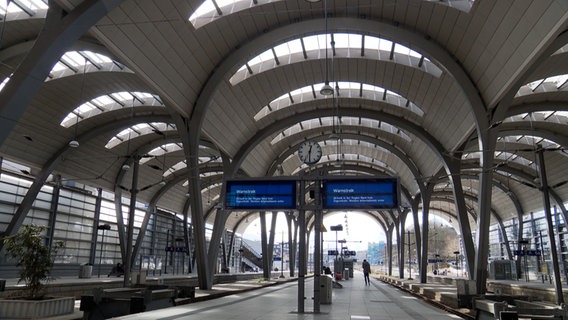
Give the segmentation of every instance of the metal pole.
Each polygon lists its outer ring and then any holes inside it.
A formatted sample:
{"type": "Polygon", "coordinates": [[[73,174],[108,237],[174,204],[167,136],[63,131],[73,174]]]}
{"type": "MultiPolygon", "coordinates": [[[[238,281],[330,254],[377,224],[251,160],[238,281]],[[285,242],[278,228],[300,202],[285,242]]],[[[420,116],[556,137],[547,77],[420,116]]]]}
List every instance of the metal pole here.
{"type": "Polygon", "coordinates": [[[284,231],[282,231],[282,235],[281,250],[281,273],[280,278],[284,278],[284,272],[283,274],[284,268],[284,231]]]}
{"type": "Polygon", "coordinates": [[[408,231],[408,262],[409,272],[409,276],[408,280],[412,280],[411,267],[411,252],[410,235],[410,231],[408,231]]]}
{"type": "Polygon", "coordinates": [[[300,195],[300,207],[298,219],[299,229],[299,240],[298,242],[299,246],[298,269],[298,294],[297,299],[298,309],[298,313],[304,313],[305,307],[304,303],[305,297],[305,289],[306,247],[306,233],[305,210],[305,202],[304,198],[305,190],[305,181],[301,180],[300,183],[299,193],[300,195]]]}
{"type": "Polygon", "coordinates": [[[105,229],[102,229],[102,236],[101,243],[100,256],[99,263],[98,274],[98,278],[100,278],[102,262],[102,256],[103,252],[104,242],[105,229]]]}
{"type": "Polygon", "coordinates": [[[321,253],[322,241],[322,234],[321,230],[323,217],[323,213],[321,209],[320,195],[321,193],[320,186],[321,188],[320,180],[315,179],[314,183],[315,197],[315,208],[314,212],[315,216],[314,225],[314,288],[314,295],[313,299],[314,303],[314,307],[313,309],[314,313],[320,313],[321,284],[320,282],[322,267],[321,263],[322,261],[321,253]]]}
{"type": "Polygon", "coordinates": [[[164,266],[164,274],[167,274],[168,255],[168,251],[169,235],[170,230],[169,229],[167,230],[166,243],[165,241],[166,245],[165,261],[164,266]]]}

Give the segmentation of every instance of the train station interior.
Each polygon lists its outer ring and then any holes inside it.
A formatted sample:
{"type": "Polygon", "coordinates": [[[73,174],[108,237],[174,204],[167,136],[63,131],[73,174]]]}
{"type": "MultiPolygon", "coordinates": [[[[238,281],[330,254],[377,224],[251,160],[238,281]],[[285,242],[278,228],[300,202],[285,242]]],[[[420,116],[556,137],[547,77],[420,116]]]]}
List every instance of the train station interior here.
{"type": "Polygon", "coordinates": [[[47,292],[69,291],[85,310],[110,299],[107,307],[79,316],[85,319],[108,319],[101,310],[115,308],[117,290],[127,292],[130,304],[120,316],[156,308],[163,314],[146,315],[150,319],[269,319],[298,319],[415,319],[438,318],[517,319],[523,312],[535,319],[566,319],[564,287],[568,285],[568,1],[557,0],[0,0],[0,301],[21,289],[19,257],[11,255],[10,241],[29,226],[40,226],[42,243],[54,252],[47,292]],[[413,300],[431,300],[427,290],[455,292],[455,308],[439,302],[443,315],[413,300]],[[190,299],[197,309],[168,314],[171,306],[148,303],[150,296],[174,302],[167,287],[175,287],[176,299],[190,299]],[[363,285],[362,260],[371,263],[371,286],[363,285]],[[137,296],[129,288],[151,284],[158,291],[137,296]],[[522,301],[488,300],[488,296],[520,296],[522,301]],[[246,309],[254,301],[258,310],[246,309]]]}

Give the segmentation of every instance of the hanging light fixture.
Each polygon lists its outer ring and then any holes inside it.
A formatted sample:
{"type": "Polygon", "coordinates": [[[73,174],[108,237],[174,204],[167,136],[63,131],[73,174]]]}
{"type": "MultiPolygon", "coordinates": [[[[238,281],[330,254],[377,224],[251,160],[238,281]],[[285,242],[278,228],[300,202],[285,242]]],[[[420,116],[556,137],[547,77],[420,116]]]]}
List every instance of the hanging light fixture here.
{"type": "MultiPolygon", "coordinates": [[[[76,148],[80,146],[80,144],[78,140],[77,139],[77,134],[78,128],[79,116],[77,113],[76,117],[76,121],[74,131],[74,136],[72,140],[68,143],[69,147],[74,148],[76,148]]],[[[85,62],[83,70],[82,82],[81,84],[79,101],[81,102],[83,95],[85,85],[86,75],[87,64],[88,62],[87,58],[85,58],[85,62]]]]}
{"type": "MultiPolygon", "coordinates": [[[[130,157],[130,152],[129,154],[130,146],[131,134],[133,130],[130,126],[128,129],[129,130],[128,134],[127,147],[126,156],[129,157],[130,157]]],[[[123,171],[126,171],[130,169],[130,165],[126,161],[121,167],[123,171]]],[[[134,103],[136,98],[133,94],[132,107],[131,105],[132,111],[131,116],[133,119],[134,115],[134,103]]]]}
{"type": "Polygon", "coordinates": [[[164,186],[166,185],[166,181],[164,180],[164,176],[166,168],[165,169],[166,163],[166,153],[168,152],[167,147],[167,145],[165,145],[164,148],[165,149],[164,152],[162,160],[162,171],[161,180],[159,183],[160,186],[164,186]]]}
{"type": "Polygon", "coordinates": [[[324,0],[324,10],[325,32],[326,41],[325,54],[325,83],[320,90],[320,94],[327,96],[332,95],[334,92],[333,87],[330,86],[329,79],[329,75],[328,48],[327,44],[328,32],[328,23],[327,0],[324,0]]]}

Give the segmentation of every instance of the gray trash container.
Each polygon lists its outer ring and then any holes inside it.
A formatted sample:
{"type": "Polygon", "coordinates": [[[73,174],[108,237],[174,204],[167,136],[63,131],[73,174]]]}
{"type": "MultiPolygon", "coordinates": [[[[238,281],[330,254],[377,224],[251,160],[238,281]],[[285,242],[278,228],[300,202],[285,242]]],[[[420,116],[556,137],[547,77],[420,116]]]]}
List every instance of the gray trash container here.
{"type": "Polygon", "coordinates": [[[325,275],[321,275],[320,278],[320,303],[323,304],[331,304],[332,302],[332,278],[329,276],[325,275]]]}
{"type": "Polygon", "coordinates": [[[350,277],[348,276],[350,275],[349,270],[348,268],[345,268],[343,274],[343,279],[345,280],[349,280],[350,277]]]}
{"type": "Polygon", "coordinates": [[[91,278],[93,266],[91,265],[81,265],[80,268],[79,274],[79,278],[91,278]]]}
{"type": "Polygon", "coordinates": [[[5,291],[6,281],[7,280],[1,279],[0,280],[0,292],[1,292],[5,291]]]}

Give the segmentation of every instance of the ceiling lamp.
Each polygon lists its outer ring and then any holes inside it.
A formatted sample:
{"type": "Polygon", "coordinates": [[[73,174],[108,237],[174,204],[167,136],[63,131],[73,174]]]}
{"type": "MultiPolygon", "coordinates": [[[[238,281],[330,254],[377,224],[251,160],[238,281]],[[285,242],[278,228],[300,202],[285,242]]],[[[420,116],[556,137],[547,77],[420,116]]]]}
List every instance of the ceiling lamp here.
{"type": "MultiPolygon", "coordinates": [[[[80,144],[77,139],[77,135],[79,118],[79,114],[77,114],[76,117],[76,122],[74,128],[74,134],[73,138],[68,144],[68,146],[72,148],[76,148],[80,146],[80,144]]],[[[80,90],[79,101],[81,102],[82,100],[85,86],[86,78],[86,73],[88,60],[89,59],[85,58],[85,62],[84,64],[82,77],[80,90]]]]}
{"type": "Polygon", "coordinates": [[[80,144],[77,140],[73,139],[75,140],[71,140],[68,145],[70,146],[68,147],[76,148],[80,146],[80,144]]]}
{"type": "MultiPolygon", "coordinates": [[[[334,91],[334,89],[330,86],[329,81],[326,81],[325,83],[320,90],[320,94],[325,95],[323,96],[328,96],[333,95],[334,91]]],[[[327,69],[327,58],[326,60],[326,69],[327,69]]],[[[326,74],[327,74],[327,70],[326,70],[326,74]]]]}
{"type": "Polygon", "coordinates": [[[128,171],[130,168],[131,167],[127,164],[123,164],[121,168],[123,171],[128,171]]]}
{"type": "Polygon", "coordinates": [[[322,0],[305,0],[306,2],[311,3],[317,3],[321,1],[322,0]]]}
{"type": "Polygon", "coordinates": [[[325,31],[326,42],[325,53],[325,83],[320,90],[320,94],[327,96],[333,95],[334,91],[333,87],[330,86],[329,81],[329,66],[327,38],[328,36],[328,21],[327,14],[328,16],[327,7],[327,0],[324,0],[324,9],[325,31]]]}

